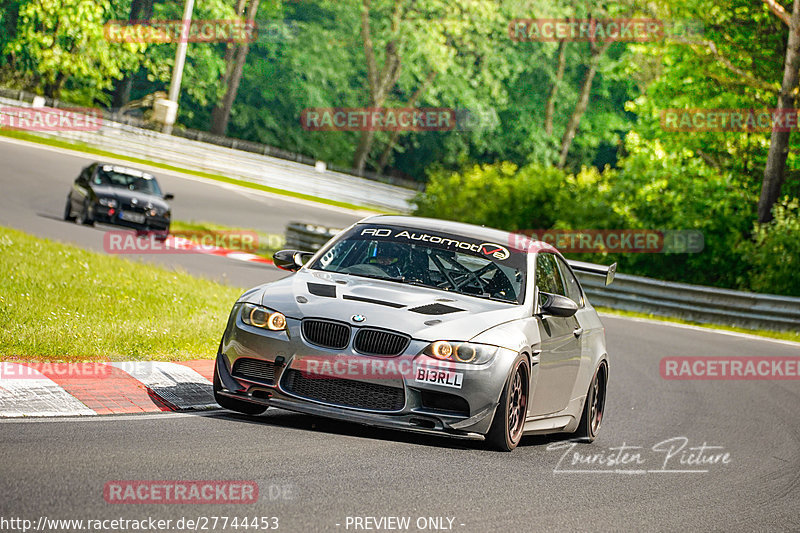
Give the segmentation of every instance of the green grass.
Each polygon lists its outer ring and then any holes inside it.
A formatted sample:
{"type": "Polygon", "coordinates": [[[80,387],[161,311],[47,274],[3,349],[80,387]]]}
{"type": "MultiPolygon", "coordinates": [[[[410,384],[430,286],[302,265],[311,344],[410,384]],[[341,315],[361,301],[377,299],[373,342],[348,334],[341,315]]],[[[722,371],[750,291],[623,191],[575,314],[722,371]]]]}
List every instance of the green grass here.
{"type": "Polygon", "coordinates": [[[135,163],[148,165],[166,170],[193,175],[213,180],[280,195],[311,201],[328,205],[356,210],[361,210],[384,214],[397,214],[394,212],[371,206],[360,205],[332,200],[311,195],[289,191],[243,180],[197,170],[187,169],[167,164],[119,154],[104,150],[98,149],[81,142],[69,142],[57,139],[44,137],[27,132],[0,128],[0,136],[8,137],[65,149],[73,150],[102,157],[110,157],[135,163]]]}
{"type": "Polygon", "coordinates": [[[0,226],[0,357],[7,359],[22,358],[48,361],[123,360],[179,360],[214,357],[231,307],[243,290],[147,264],[84,250],[77,247],[35,237],[0,226]]]}
{"type": "Polygon", "coordinates": [[[670,322],[687,325],[697,326],[705,328],[729,331],[789,341],[800,342],[800,332],[763,330],[742,328],[732,326],[702,323],[682,319],[675,317],[668,317],[650,314],[607,308],[606,307],[596,307],[598,312],[625,317],[642,318],[665,322],[670,322]]]}
{"type": "Polygon", "coordinates": [[[247,228],[232,227],[208,222],[183,221],[173,220],[170,225],[170,233],[175,233],[182,232],[208,234],[235,232],[255,233],[257,236],[257,245],[255,250],[243,249],[241,251],[249,252],[270,259],[275,252],[284,248],[286,238],[282,235],[263,232],[247,228]]]}

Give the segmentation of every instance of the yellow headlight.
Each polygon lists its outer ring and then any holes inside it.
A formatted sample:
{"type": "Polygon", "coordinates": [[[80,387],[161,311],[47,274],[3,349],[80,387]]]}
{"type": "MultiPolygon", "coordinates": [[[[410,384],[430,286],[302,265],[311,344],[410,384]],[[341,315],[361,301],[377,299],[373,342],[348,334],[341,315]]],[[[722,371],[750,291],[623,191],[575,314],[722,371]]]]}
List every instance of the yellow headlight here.
{"type": "Polygon", "coordinates": [[[433,356],[439,359],[447,360],[451,357],[453,350],[451,344],[447,342],[443,341],[437,341],[431,345],[431,352],[433,356]]]}
{"type": "Polygon", "coordinates": [[[285,329],[286,325],[286,320],[284,315],[278,312],[273,312],[269,317],[267,321],[267,325],[268,329],[275,331],[279,331],[285,329]]]}
{"type": "Polygon", "coordinates": [[[250,323],[254,326],[261,327],[268,327],[268,323],[270,319],[269,313],[264,309],[256,307],[253,307],[249,314],[250,323]]]}

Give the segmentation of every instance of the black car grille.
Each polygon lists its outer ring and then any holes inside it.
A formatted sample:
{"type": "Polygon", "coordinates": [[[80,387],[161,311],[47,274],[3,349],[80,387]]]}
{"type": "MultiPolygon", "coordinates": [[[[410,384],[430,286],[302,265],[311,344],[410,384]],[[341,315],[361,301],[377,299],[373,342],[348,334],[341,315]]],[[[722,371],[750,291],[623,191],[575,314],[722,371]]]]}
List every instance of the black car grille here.
{"type": "Polygon", "coordinates": [[[305,398],[335,405],[378,411],[399,411],[405,406],[405,396],[403,388],[375,384],[351,380],[321,376],[316,377],[294,369],[288,369],[284,374],[283,387],[286,391],[305,398]]]}
{"type": "Polygon", "coordinates": [[[326,348],[337,349],[343,349],[348,346],[350,338],[350,326],[341,323],[312,319],[305,319],[302,323],[302,332],[303,336],[309,343],[326,348]]]}
{"type": "Polygon", "coordinates": [[[387,331],[369,328],[364,328],[359,330],[355,337],[354,344],[354,349],[360,353],[368,355],[377,355],[388,356],[401,354],[406,348],[410,341],[410,337],[400,334],[387,331]]]}
{"type": "Polygon", "coordinates": [[[248,380],[270,383],[274,383],[274,362],[268,361],[245,358],[240,358],[235,361],[232,373],[233,376],[248,380]]]}

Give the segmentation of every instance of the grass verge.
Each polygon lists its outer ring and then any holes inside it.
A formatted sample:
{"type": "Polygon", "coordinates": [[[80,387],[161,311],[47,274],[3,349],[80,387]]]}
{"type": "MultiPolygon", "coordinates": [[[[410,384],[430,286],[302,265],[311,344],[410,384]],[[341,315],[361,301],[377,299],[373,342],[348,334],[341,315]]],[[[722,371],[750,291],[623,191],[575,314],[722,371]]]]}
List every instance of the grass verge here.
{"type": "Polygon", "coordinates": [[[231,307],[242,290],[155,266],[92,252],[73,246],[34,237],[12,229],[0,227],[0,328],[0,357],[7,359],[21,358],[47,361],[126,360],[181,360],[214,357],[231,307]]]}
{"type": "Polygon", "coordinates": [[[380,208],[353,204],[285,190],[247,181],[202,171],[182,168],[171,165],[119,154],[104,150],[98,149],[81,142],[71,142],[39,136],[31,133],[0,128],[0,136],[18,139],[50,146],[72,150],[103,157],[110,157],[135,163],[148,165],[166,170],[182,173],[271,193],[349,209],[366,211],[384,214],[397,214],[394,212],[385,210],[380,208]]]}
{"type": "Polygon", "coordinates": [[[599,312],[623,317],[642,318],[658,321],[675,323],[713,329],[722,330],[753,335],[790,341],[800,342],[800,332],[763,330],[751,329],[737,327],[724,325],[701,323],[682,319],[674,317],[669,317],[621,310],[598,306],[596,309],[599,312]]]}

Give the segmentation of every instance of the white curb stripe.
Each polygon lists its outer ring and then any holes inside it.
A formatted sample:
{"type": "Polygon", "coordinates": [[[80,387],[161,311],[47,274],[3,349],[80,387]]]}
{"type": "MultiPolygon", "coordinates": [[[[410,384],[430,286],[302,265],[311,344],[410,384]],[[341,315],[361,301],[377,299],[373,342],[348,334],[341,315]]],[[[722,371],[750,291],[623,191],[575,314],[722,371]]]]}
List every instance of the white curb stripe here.
{"type": "Polygon", "coordinates": [[[34,369],[16,363],[0,362],[0,417],[29,417],[76,416],[94,416],[98,414],[86,406],[53,381],[34,369]],[[23,378],[3,378],[2,375],[31,376],[23,378]]]}

